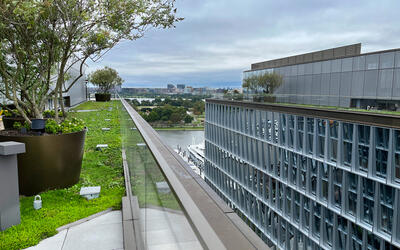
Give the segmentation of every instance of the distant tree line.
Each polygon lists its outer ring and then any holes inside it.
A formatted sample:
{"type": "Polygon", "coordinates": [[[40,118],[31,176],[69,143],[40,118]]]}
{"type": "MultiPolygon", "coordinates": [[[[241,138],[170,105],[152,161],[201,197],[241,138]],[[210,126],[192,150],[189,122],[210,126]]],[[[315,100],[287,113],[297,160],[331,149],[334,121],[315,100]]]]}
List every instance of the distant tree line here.
{"type": "Polygon", "coordinates": [[[146,121],[150,123],[157,122],[163,122],[176,124],[181,122],[190,123],[193,121],[193,117],[187,114],[186,109],[183,107],[178,107],[167,104],[166,105],[154,108],[149,112],[145,112],[141,111],[139,112],[146,121]]]}

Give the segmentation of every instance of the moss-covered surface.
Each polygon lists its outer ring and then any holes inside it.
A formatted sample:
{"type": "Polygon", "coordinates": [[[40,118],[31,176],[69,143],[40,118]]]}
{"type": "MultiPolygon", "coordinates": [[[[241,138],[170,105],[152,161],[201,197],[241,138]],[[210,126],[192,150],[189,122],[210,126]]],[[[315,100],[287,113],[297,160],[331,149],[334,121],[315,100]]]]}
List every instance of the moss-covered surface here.
{"type": "Polygon", "coordinates": [[[71,117],[77,117],[83,119],[88,127],[88,131],[85,144],[85,151],[81,175],[79,183],[69,188],[44,192],[40,194],[43,201],[43,208],[40,210],[33,210],[33,197],[20,197],[21,224],[12,227],[0,233],[0,249],[21,249],[38,244],[43,239],[57,234],[56,228],[86,217],[109,208],[121,209],[121,199],[125,192],[121,152],[120,114],[122,106],[119,101],[104,103],[88,102],[81,105],[75,109],[99,109],[95,112],[75,113],[70,113],[71,117]],[[82,186],[96,186],[101,185],[101,193],[99,198],[89,201],[79,196],[79,191],[82,186]],[[109,148],[101,152],[94,149],[97,144],[108,144],[109,148]],[[111,127],[110,131],[100,131],[104,127],[111,127]],[[111,121],[105,121],[105,119],[111,119],[111,121]],[[112,108],[111,112],[108,108],[112,108]]]}

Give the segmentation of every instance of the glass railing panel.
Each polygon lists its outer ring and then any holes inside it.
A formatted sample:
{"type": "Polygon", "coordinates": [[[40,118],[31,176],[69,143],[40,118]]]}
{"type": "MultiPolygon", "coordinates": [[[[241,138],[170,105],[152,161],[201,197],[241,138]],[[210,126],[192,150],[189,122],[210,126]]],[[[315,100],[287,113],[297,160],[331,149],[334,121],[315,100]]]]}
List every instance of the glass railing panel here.
{"type": "Polygon", "coordinates": [[[127,111],[123,109],[121,117],[121,131],[123,140],[122,144],[125,151],[129,172],[131,185],[132,195],[138,197],[140,212],[140,220],[141,230],[146,248],[152,248],[152,246],[163,247],[170,249],[203,249],[172,189],[165,178],[154,158],[132,120],[127,111]]]}

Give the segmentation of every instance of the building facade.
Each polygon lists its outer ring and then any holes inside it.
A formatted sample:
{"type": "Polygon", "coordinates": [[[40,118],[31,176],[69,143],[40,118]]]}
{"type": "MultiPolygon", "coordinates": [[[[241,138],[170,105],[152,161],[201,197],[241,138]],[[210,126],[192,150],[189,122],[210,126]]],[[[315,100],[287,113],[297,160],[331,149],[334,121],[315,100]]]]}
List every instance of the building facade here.
{"type": "Polygon", "coordinates": [[[275,72],[279,74],[283,77],[283,83],[274,93],[277,97],[277,102],[321,105],[366,108],[367,106],[385,109],[400,110],[400,49],[395,49],[361,54],[361,44],[354,44],[352,45],[335,48],[252,64],[251,69],[243,73],[243,78],[256,74],[268,72],[275,72]]]}
{"type": "Polygon", "coordinates": [[[205,138],[205,180],[258,234],[269,246],[283,249],[399,249],[400,245],[400,116],[393,116],[371,113],[348,111],[338,111],[320,108],[309,108],[281,105],[208,99],[206,103],[205,138]]]}

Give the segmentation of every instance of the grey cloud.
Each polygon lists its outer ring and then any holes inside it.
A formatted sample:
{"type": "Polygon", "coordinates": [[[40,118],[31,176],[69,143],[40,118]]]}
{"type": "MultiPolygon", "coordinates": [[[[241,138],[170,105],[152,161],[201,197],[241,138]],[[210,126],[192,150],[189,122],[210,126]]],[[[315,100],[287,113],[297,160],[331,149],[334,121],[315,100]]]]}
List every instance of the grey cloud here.
{"type": "Polygon", "coordinates": [[[185,0],[177,2],[178,14],[186,18],[175,29],[165,30],[150,30],[144,38],[131,42],[124,42],[112,50],[98,63],[90,63],[90,71],[106,65],[116,68],[121,74],[128,86],[165,86],[167,82],[210,85],[226,83],[227,86],[240,83],[242,71],[249,68],[251,63],[301,53],[359,42],[363,43],[362,52],[399,47],[400,32],[397,26],[399,19],[397,11],[400,6],[399,1],[327,1],[323,0],[301,1],[262,1],[250,0],[246,1],[210,0],[185,0]]]}

